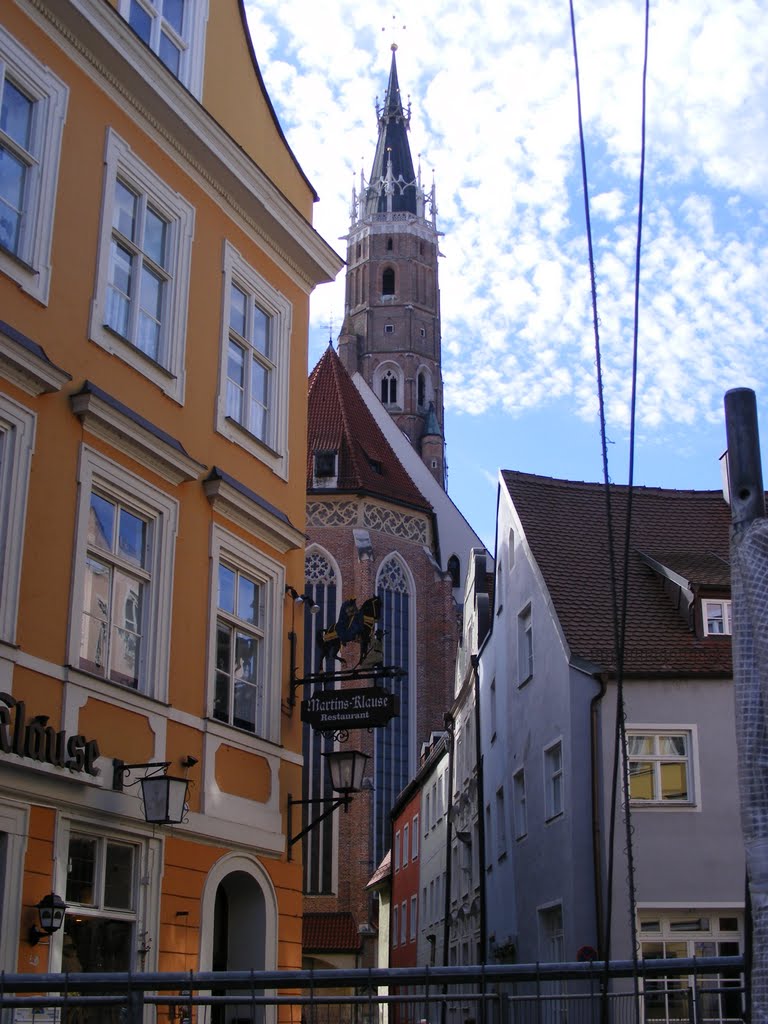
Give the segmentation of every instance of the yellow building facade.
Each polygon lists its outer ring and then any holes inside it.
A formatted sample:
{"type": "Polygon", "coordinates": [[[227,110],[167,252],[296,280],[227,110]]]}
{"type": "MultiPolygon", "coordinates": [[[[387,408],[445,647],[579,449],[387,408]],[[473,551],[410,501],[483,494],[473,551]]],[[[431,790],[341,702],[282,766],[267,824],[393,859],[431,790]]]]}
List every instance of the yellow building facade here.
{"type": "Polygon", "coordinates": [[[340,270],[341,260],[310,226],[315,195],[283,137],[261,79],[239,0],[8,0],[0,17],[0,968],[10,971],[280,969],[301,965],[301,863],[286,860],[286,793],[301,793],[301,730],[297,715],[288,715],[289,669],[287,587],[303,580],[306,441],[306,357],[309,293],[340,270]],[[190,781],[180,824],[147,824],[138,781],[148,769],[120,770],[121,765],[167,764],[167,774],[190,781]],[[40,899],[53,892],[67,904],[62,927],[47,939],[30,942],[40,899]]]}

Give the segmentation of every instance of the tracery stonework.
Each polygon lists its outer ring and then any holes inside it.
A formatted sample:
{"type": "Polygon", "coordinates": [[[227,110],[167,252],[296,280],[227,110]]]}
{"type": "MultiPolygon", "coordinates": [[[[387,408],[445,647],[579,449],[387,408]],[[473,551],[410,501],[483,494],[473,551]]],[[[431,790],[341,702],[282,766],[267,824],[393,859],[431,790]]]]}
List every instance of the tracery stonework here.
{"type": "Polygon", "coordinates": [[[407,579],[401,563],[397,558],[393,557],[385,562],[380,568],[378,576],[378,587],[397,593],[407,593],[409,588],[407,579]]]}
{"type": "Polygon", "coordinates": [[[325,556],[316,551],[311,551],[306,554],[305,565],[305,582],[312,585],[321,584],[329,585],[335,582],[335,572],[325,556]]]}
{"type": "Polygon", "coordinates": [[[363,511],[363,523],[365,527],[425,544],[428,542],[427,523],[423,518],[414,516],[381,505],[365,503],[363,511]]]}
{"type": "Polygon", "coordinates": [[[406,539],[425,545],[430,541],[427,522],[424,518],[410,514],[376,503],[365,502],[362,506],[352,501],[333,502],[319,501],[312,501],[307,503],[307,520],[309,525],[327,527],[360,525],[366,528],[406,539]]]}
{"type": "Polygon", "coordinates": [[[316,526],[346,526],[355,524],[358,516],[358,508],[357,503],[352,501],[338,502],[330,502],[314,501],[307,504],[307,520],[309,524],[316,526]]]}

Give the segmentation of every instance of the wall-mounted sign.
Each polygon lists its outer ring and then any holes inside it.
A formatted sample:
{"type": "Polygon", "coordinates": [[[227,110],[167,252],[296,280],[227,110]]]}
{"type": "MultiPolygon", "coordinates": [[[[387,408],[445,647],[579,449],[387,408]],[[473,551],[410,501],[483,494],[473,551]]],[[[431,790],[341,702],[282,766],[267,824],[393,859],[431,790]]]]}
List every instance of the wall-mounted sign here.
{"type": "Polygon", "coordinates": [[[319,730],[347,730],[353,728],[377,728],[385,725],[394,717],[399,715],[399,697],[380,687],[367,687],[352,689],[322,691],[301,702],[301,720],[319,730]]]}
{"type": "Polygon", "coordinates": [[[98,741],[86,739],[83,735],[67,736],[66,730],[57,730],[48,725],[48,716],[39,715],[27,720],[25,702],[16,700],[12,695],[0,691],[0,752],[14,754],[78,772],[84,772],[96,776],[100,774],[94,763],[99,756],[98,741]]]}

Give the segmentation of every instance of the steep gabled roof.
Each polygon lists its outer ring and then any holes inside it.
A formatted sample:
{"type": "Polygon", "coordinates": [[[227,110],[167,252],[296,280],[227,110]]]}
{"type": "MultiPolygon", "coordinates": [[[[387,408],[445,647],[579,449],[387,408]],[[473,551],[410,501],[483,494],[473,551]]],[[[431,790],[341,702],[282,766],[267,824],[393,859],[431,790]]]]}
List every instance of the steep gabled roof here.
{"type": "MultiPolygon", "coordinates": [[[[664,589],[669,581],[696,594],[728,596],[730,511],[720,491],[698,491],[635,487],[633,493],[633,513],[628,574],[628,611],[625,650],[626,672],[656,674],[672,673],[731,674],[730,636],[697,637],[664,589]]],[[[572,654],[606,667],[614,665],[613,638],[605,490],[602,484],[565,481],[504,470],[502,476],[521,521],[530,548],[544,578],[572,654]]],[[[620,567],[624,550],[628,487],[611,486],[615,562],[620,596],[622,583],[620,567]]]]}
{"type": "Polygon", "coordinates": [[[433,508],[419,491],[403,467],[369,411],[334,349],[330,345],[310,375],[308,390],[308,444],[307,487],[308,493],[327,493],[331,491],[365,493],[430,513],[433,508]],[[314,453],[319,451],[337,452],[338,458],[336,487],[319,489],[314,487],[314,453]]]}

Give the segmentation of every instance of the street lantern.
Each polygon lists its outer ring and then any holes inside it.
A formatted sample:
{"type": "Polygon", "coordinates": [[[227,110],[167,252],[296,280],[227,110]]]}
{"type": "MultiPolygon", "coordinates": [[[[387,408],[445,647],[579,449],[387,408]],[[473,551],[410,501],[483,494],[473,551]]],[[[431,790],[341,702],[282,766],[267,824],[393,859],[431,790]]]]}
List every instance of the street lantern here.
{"type": "MultiPolygon", "coordinates": [[[[141,785],[142,808],[145,820],[148,824],[178,824],[184,821],[188,809],[187,798],[189,783],[186,777],[176,777],[168,775],[167,770],[171,762],[127,764],[118,759],[114,759],[113,789],[120,791],[126,786],[141,785]],[[145,774],[132,782],[126,782],[125,777],[137,770],[144,770],[145,774]]],[[[197,763],[196,757],[189,756],[181,761],[183,767],[188,768],[197,763]]]]}
{"type": "Polygon", "coordinates": [[[313,798],[304,800],[295,800],[288,794],[287,816],[288,836],[288,860],[292,860],[292,846],[301,839],[338,808],[342,805],[346,813],[353,794],[361,790],[364,768],[370,756],[357,750],[338,750],[323,754],[328,763],[332,788],[341,796],[313,798]],[[327,809],[315,818],[296,835],[292,835],[292,808],[298,805],[302,806],[317,805],[326,805],[327,809]]]}
{"type": "Polygon", "coordinates": [[[360,790],[362,786],[362,778],[369,755],[356,750],[338,750],[322,754],[327,760],[330,773],[332,786],[334,790],[347,796],[360,790]]]}
{"type": "Polygon", "coordinates": [[[66,905],[63,899],[56,894],[52,892],[41,899],[36,906],[39,922],[39,929],[35,924],[31,927],[29,937],[30,945],[36,945],[44,937],[49,936],[58,931],[63,922],[66,909],[66,905]]]}

